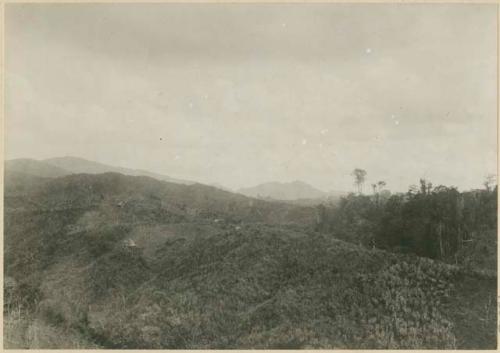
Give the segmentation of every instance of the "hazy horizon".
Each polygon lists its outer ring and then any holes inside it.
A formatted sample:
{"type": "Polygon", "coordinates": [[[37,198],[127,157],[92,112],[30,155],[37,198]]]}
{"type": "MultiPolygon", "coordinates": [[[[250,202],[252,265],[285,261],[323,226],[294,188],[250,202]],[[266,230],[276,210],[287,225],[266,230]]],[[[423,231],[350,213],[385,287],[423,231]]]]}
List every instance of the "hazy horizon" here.
{"type": "Polygon", "coordinates": [[[208,184],[217,183],[235,190],[271,181],[286,182],[301,180],[322,190],[352,191],[352,169],[361,167],[368,172],[366,185],[383,179],[391,191],[405,191],[420,178],[427,178],[435,185],[454,185],[463,190],[481,187],[485,175],[497,172],[497,9],[496,5],[452,4],[126,4],[7,4],[5,42],[5,159],[24,158],[44,159],[62,156],[74,156],[106,164],[149,171],[208,184]]]}

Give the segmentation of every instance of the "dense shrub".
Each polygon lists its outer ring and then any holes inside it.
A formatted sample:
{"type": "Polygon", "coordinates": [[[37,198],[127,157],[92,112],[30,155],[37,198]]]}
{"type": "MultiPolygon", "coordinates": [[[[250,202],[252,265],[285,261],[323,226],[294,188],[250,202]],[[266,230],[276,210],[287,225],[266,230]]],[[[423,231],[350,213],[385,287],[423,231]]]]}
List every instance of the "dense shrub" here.
{"type": "Polygon", "coordinates": [[[338,238],[371,248],[375,247],[393,251],[411,253],[456,264],[480,266],[484,264],[491,269],[496,268],[496,251],[497,207],[496,202],[497,188],[459,193],[457,189],[440,186],[432,188],[431,184],[421,179],[421,189],[413,187],[405,194],[387,195],[383,196],[378,194],[369,196],[352,194],[342,199],[338,205],[328,207],[322,206],[318,209],[318,230],[331,234],[338,238]],[[480,251],[488,255],[487,266],[481,258],[480,251]]]}

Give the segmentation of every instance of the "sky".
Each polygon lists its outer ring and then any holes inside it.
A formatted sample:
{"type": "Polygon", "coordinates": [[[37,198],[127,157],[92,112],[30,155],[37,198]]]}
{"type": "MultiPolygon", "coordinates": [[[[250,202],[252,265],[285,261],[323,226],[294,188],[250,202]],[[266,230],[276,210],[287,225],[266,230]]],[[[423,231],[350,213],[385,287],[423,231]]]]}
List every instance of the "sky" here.
{"type": "Polygon", "coordinates": [[[480,187],[487,174],[496,173],[497,135],[497,5],[461,4],[223,4],[88,4],[7,4],[5,40],[5,150],[7,159],[75,156],[124,167],[145,169],[173,177],[237,188],[272,181],[286,182],[300,180],[324,190],[353,191],[353,168],[366,169],[368,184],[383,180],[392,191],[403,191],[423,177],[438,185],[452,185],[465,189],[480,187]]]}

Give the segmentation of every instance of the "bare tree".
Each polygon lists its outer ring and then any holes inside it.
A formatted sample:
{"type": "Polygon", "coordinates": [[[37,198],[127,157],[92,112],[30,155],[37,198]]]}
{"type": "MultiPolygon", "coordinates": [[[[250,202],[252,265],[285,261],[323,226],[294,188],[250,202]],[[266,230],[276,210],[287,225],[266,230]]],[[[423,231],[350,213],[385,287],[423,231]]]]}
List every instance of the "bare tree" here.
{"type": "Polygon", "coordinates": [[[379,205],[380,201],[380,193],[384,188],[386,186],[386,182],[384,181],[379,181],[375,184],[371,184],[374,189],[374,193],[376,196],[376,202],[377,206],[379,205]],[[377,190],[376,194],[375,191],[375,190],[377,190]]]}
{"type": "Polygon", "coordinates": [[[496,185],[496,179],[497,179],[495,174],[490,174],[485,177],[485,180],[483,184],[485,187],[487,191],[489,191],[493,189],[494,185],[496,185]]]}
{"type": "Polygon", "coordinates": [[[367,173],[365,170],[358,168],[356,168],[351,174],[355,179],[354,183],[357,189],[357,192],[362,195],[363,187],[367,173]]]}

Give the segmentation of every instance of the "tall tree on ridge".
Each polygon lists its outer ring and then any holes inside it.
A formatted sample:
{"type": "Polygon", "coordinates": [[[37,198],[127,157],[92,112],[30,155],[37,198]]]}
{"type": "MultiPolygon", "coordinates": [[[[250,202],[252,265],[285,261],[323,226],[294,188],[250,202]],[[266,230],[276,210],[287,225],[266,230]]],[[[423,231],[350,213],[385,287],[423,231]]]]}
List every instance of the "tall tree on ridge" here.
{"type": "Polygon", "coordinates": [[[357,188],[357,190],[358,194],[362,194],[363,188],[364,183],[366,178],[367,173],[365,170],[358,168],[356,168],[351,174],[355,179],[354,183],[357,188]]]}

